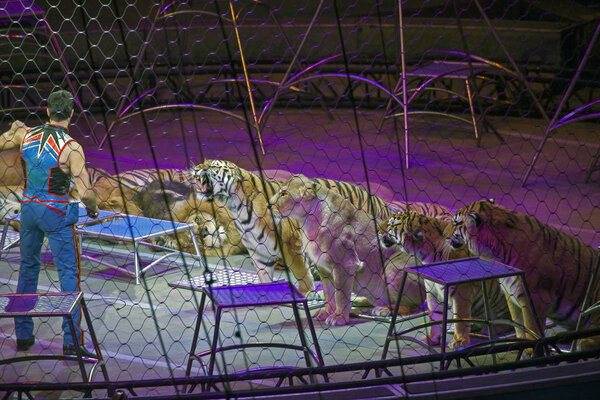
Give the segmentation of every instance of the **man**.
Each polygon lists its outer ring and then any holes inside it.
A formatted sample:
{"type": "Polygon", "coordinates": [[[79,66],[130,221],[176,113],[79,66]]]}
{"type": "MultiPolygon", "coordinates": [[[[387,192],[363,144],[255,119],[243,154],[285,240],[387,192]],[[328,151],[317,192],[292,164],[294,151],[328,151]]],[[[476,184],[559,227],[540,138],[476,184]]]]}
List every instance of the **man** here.
{"type": "MultiPolygon", "coordinates": [[[[96,196],[90,185],[82,147],[68,135],[68,126],[72,116],[74,103],[72,95],[68,91],[61,90],[53,92],[48,98],[47,105],[48,123],[30,129],[19,121],[15,121],[9,130],[0,137],[0,151],[20,147],[25,183],[21,205],[20,231],[21,243],[21,262],[17,289],[17,293],[36,293],[41,263],[41,251],[44,235],[48,237],[49,244],[58,273],[62,292],[79,292],[80,286],[79,258],[77,239],[73,225],[78,219],[78,207],[68,206],[72,180],[75,185],[90,217],[98,217],[98,210],[96,196]]],[[[17,317],[15,321],[17,341],[17,349],[23,351],[28,350],[35,342],[33,331],[34,325],[31,317],[17,317]]],[[[97,358],[84,348],[81,329],[77,329],[76,338],[72,336],[66,317],[63,322],[63,355],[76,355],[76,344],[81,348],[84,357],[97,358]]],[[[79,328],[80,316],[79,305],[72,314],[75,325],[79,328]]]]}

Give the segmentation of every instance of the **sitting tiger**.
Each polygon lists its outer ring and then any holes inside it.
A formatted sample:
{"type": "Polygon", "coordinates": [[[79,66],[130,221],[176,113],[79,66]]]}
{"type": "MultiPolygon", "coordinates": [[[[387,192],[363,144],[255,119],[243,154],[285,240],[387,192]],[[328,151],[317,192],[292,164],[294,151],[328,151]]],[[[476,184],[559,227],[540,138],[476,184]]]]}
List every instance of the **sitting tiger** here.
{"type": "Polygon", "coordinates": [[[305,294],[314,293],[314,282],[302,256],[300,239],[297,221],[286,219],[276,226],[273,221],[267,199],[279,190],[279,182],[271,180],[264,180],[258,175],[243,169],[231,162],[224,160],[205,160],[202,164],[196,165],[191,171],[196,192],[204,196],[207,200],[215,199],[223,203],[233,215],[233,220],[238,231],[241,235],[241,240],[251,257],[261,282],[270,282],[273,278],[275,263],[281,263],[289,266],[290,270],[298,282],[298,289],[305,294]]]}
{"type": "MultiPolygon", "coordinates": [[[[412,212],[393,214],[382,226],[380,231],[382,244],[386,247],[398,246],[407,253],[414,256],[422,263],[431,263],[468,257],[472,256],[465,248],[453,249],[443,233],[451,223],[442,220],[412,212]]],[[[485,307],[480,283],[451,286],[449,295],[455,319],[470,319],[472,314],[474,319],[485,319],[485,307]]],[[[492,317],[510,319],[510,315],[506,301],[497,280],[487,280],[485,284],[492,317]]],[[[441,305],[444,297],[443,286],[425,279],[426,292],[429,317],[431,321],[439,321],[443,312],[441,305]]],[[[456,323],[453,337],[450,347],[456,349],[470,344],[470,323],[456,323]]],[[[426,341],[430,344],[439,344],[441,335],[440,324],[432,325],[426,341]]]]}
{"type": "Polygon", "coordinates": [[[296,219],[302,227],[301,237],[304,251],[308,259],[316,264],[321,276],[326,307],[314,313],[314,319],[323,320],[330,326],[343,325],[349,323],[352,293],[366,297],[374,307],[389,307],[390,301],[387,291],[386,272],[384,268],[385,262],[395,253],[395,249],[381,250],[377,242],[376,226],[370,216],[362,212],[340,193],[303,176],[296,176],[287,183],[271,199],[276,220],[290,217],[296,219]]]}
{"type": "MultiPolygon", "coordinates": [[[[491,200],[481,200],[473,203],[457,211],[453,219],[452,232],[448,232],[453,246],[460,247],[465,243],[473,254],[491,258],[523,270],[533,306],[538,317],[537,322],[526,298],[526,291],[518,278],[512,277],[502,279],[500,284],[507,297],[508,304],[513,320],[522,324],[528,329],[539,335],[546,317],[570,328],[574,327],[577,321],[593,268],[597,260],[598,254],[593,248],[573,237],[541,222],[534,217],[514,211],[496,204],[491,200]]],[[[579,349],[600,348],[600,337],[581,339],[578,344],[579,349]]],[[[595,281],[590,302],[600,301],[600,285],[595,281]]],[[[591,317],[590,327],[600,328],[600,314],[594,313],[591,317]]],[[[523,338],[528,336],[519,328],[516,335],[523,338]]]]}

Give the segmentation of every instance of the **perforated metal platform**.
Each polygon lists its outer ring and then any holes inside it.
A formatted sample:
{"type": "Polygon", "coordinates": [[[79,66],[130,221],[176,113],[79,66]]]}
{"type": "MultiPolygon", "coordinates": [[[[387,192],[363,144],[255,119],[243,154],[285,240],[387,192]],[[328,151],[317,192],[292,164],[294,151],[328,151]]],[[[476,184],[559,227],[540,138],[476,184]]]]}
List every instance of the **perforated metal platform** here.
{"type": "Polygon", "coordinates": [[[8,228],[6,232],[6,236],[4,239],[3,243],[1,244],[2,248],[0,250],[5,251],[6,251],[15,246],[20,242],[20,234],[19,232],[12,229],[8,228]]]}
{"type": "MultiPolygon", "coordinates": [[[[169,283],[169,286],[183,289],[196,290],[201,287],[210,287],[233,286],[259,284],[261,283],[257,274],[251,272],[231,269],[215,269],[208,273],[169,283]]],[[[317,298],[307,298],[308,308],[313,309],[323,307],[325,302],[317,298]]],[[[275,282],[282,280],[279,278],[275,278],[275,282]]],[[[284,304],[283,306],[289,306],[284,304]]]]}
{"type": "Polygon", "coordinates": [[[169,286],[186,289],[192,289],[211,286],[211,287],[232,286],[252,284],[257,284],[261,283],[259,279],[258,275],[249,272],[230,269],[217,269],[197,276],[175,282],[169,283],[169,286]]]}
{"type": "Polygon", "coordinates": [[[9,294],[0,296],[0,318],[20,316],[67,316],[73,312],[73,310],[79,301],[82,295],[81,293],[48,293],[46,294],[9,294]]]}

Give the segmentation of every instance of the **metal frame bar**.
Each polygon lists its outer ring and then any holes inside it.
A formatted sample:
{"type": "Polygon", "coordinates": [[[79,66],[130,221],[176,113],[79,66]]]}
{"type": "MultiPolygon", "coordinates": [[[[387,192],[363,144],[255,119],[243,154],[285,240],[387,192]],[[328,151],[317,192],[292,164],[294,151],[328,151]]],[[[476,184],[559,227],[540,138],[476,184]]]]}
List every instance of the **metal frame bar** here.
{"type": "MultiPolygon", "coordinates": [[[[405,166],[409,169],[409,139],[408,116],[409,115],[408,106],[411,100],[407,99],[407,78],[408,74],[406,70],[405,56],[404,37],[403,33],[404,27],[402,9],[402,0],[397,0],[398,12],[399,34],[401,61],[401,75],[394,89],[395,94],[402,85],[403,100],[402,104],[403,110],[403,114],[394,114],[403,116],[404,128],[405,166]]],[[[493,36],[512,66],[514,71],[514,75],[522,82],[538,110],[546,120],[549,120],[548,116],[530,86],[526,78],[513,58],[510,54],[493,26],[479,0],[473,0],[476,6],[493,36]]],[[[479,145],[479,134],[470,92],[470,86],[467,80],[467,95],[472,116],[472,120],[475,136],[479,145]]],[[[390,103],[388,102],[382,121],[389,110],[390,103]]],[[[469,67],[471,69],[470,53],[466,53],[468,57],[469,67]]],[[[382,122],[381,122],[378,129],[381,129],[382,122]]],[[[444,114],[438,113],[438,115],[446,115],[444,114]]]]}
{"type": "MultiPolygon", "coordinates": [[[[479,282],[484,285],[485,281],[493,279],[499,279],[509,277],[517,277],[522,282],[529,307],[536,322],[539,335],[522,325],[514,321],[504,322],[514,327],[518,327],[530,335],[536,340],[544,337],[544,333],[535,309],[532,304],[528,288],[522,271],[508,265],[494,261],[490,261],[495,264],[499,265],[506,269],[506,273],[498,273],[478,278],[474,278],[448,282],[441,281],[420,271],[422,269],[434,266],[463,261],[480,259],[480,257],[472,257],[467,259],[463,259],[437,262],[413,267],[406,267],[403,271],[403,276],[400,287],[396,307],[393,312],[382,354],[382,360],[386,359],[390,343],[392,340],[396,341],[410,332],[426,328],[441,323],[440,356],[440,371],[446,369],[447,358],[448,353],[446,350],[447,339],[446,339],[448,323],[465,322],[465,323],[476,322],[484,323],[488,325],[488,336],[492,344],[494,340],[491,327],[499,321],[492,321],[490,317],[488,300],[486,294],[487,290],[483,287],[486,320],[468,319],[448,319],[449,301],[450,301],[449,292],[450,286],[479,282]],[[395,329],[399,304],[400,304],[406,280],[409,273],[415,274],[419,276],[423,279],[431,281],[444,287],[443,313],[441,321],[434,321],[426,322],[398,332],[395,329]]],[[[416,340],[417,344],[422,341],[416,340]]]]}
{"type": "MultiPolygon", "coordinates": [[[[90,315],[84,300],[84,295],[79,291],[66,311],[54,312],[49,311],[41,312],[18,312],[19,316],[42,317],[42,318],[57,317],[67,318],[69,328],[70,332],[64,334],[70,334],[74,340],[76,355],[42,354],[27,356],[14,357],[0,360],[0,365],[10,364],[17,362],[35,361],[42,360],[77,360],[83,383],[89,383],[98,367],[100,366],[105,382],[110,382],[108,373],[95,333],[90,315]],[[95,359],[84,358],[77,340],[77,329],[73,320],[72,314],[77,305],[79,305],[83,313],[96,354],[97,358],[95,359]],[[85,363],[91,363],[92,365],[89,371],[86,372],[85,363]]],[[[38,297],[71,295],[76,293],[38,293],[34,294],[13,294],[9,296],[14,298],[34,295],[38,297]]],[[[14,318],[15,312],[8,315],[0,312],[0,318],[14,318]]]]}
{"type": "MultiPolygon", "coordinates": [[[[224,351],[257,347],[273,347],[289,349],[303,352],[307,368],[313,368],[311,359],[317,364],[313,367],[323,367],[324,365],[320,347],[312,321],[307,299],[302,296],[287,282],[288,287],[292,290],[292,299],[284,299],[277,301],[267,301],[249,304],[245,303],[219,304],[214,301],[212,291],[222,286],[174,286],[182,289],[200,291],[202,295],[190,351],[185,374],[186,378],[191,375],[193,360],[200,362],[202,368],[209,377],[213,375],[217,354],[224,351]],[[219,334],[221,319],[224,310],[258,306],[268,306],[287,305],[292,304],[295,323],[302,345],[297,345],[282,343],[244,343],[218,347],[219,334]],[[216,308],[215,313],[212,340],[210,344],[210,349],[196,354],[196,349],[207,297],[210,298],[216,308]],[[313,342],[314,352],[309,346],[306,338],[298,308],[298,303],[302,303],[313,342]],[[203,362],[202,357],[209,356],[208,366],[203,362]]],[[[247,285],[228,285],[228,290],[238,288],[243,290],[247,285]]],[[[274,369],[295,369],[295,367],[274,367],[274,369]]],[[[256,284],[253,286],[268,286],[273,283],[256,284]]],[[[317,383],[312,375],[308,378],[313,383],[317,383]]],[[[196,385],[192,385],[188,392],[189,394],[196,385]]],[[[329,379],[325,373],[324,378],[327,383],[329,379]]],[[[207,388],[203,385],[202,391],[207,388]]]]}
{"type": "MultiPolygon", "coordinates": [[[[589,57],[596,41],[600,33],[600,21],[599,21],[576,71],[571,80],[568,87],[563,96],[551,120],[549,120],[544,135],[537,148],[528,167],[527,168],[521,182],[521,186],[524,187],[546,143],[553,130],[567,123],[575,121],[576,119],[564,121],[564,118],[556,122],[566,102],[570,96],[589,57]]],[[[591,174],[589,171],[586,182],[591,174]]],[[[599,153],[596,157],[596,161],[600,154],[600,149],[599,153]]],[[[590,105],[595,103],[594,101],[590,105]]]]}
{"type": "MultiPolygon", "coordinates": [[[[598,273],[600,269],[600,245],[596,254],[596,261],[591,273],[585,295],[583,300],[578,318],[575,329],[576,332],[580,331],[586,311],[588,311],[590,299],[591,295],[592,295],[594,286],[598,283],[597,281],[598,273]]],[[[575,346],[575,340],[571,346],[571,351],[573,351],[575,346]]]]}
{"type": "MultiPolygon", "coordinates": [[[[134,247],[134,267],[135,271],[133,272],[122,266],[110,263],[84,253],[81,251],[81,257],[96,262],[107,267],[115,269],[132,276],[136,278],[136,284],[140,284],[140,278],[146,271],[165,259],[172,256],[183,256],[182,251],[151,243],[144,241],[147,239],[169,235],[181,232],[188,231],[191,237],[196,257],[201,257],[201,253],[193,231],[193,226],[189,224],[179,223],[185,225],[164,230],[160,232],[144,235],[138,237],[124,236],[88,231],[85,230],[85,226],[80,228],[76,228],[81,243],[83,243],[83,237],[110,239],[124,241],[132,243],[134,247]],[[169,251],[169,253],[161,256],[157,259],[142,267],[141,256],[139,250],[139,245],[169,251]]],[[[95,227],[103,224],[96,224],[95,227]]],[[[80,245],[81,249],[84,246],[80,245]]]]}
{"type": "MultiPolygon", "coordinates": [[[[487,375],[493,383],[506,383],[505,374],[495,375],[496,372],[517,370],[520,376],[530,377],[532,371],[536,370],[542,375],[545,367],[564,370],[565,383],[576,375],[580,381],[588,382],[595,377],[582,380],[577,361],[583,361],[598,376],[600,360],[589,360],[600,357],[598,350],[578,353],[564,353],[500,364],[492,366],[477,366],[470,368],[397,375],[376,379],[362,379],[340,382],[320,383],[313,385],[296,386],[292,388],[260,388],[254,387],[244,390],[235,391],[236,396],[245,397],[274,396],[293,393],[356,388],[372,385],[396,384],[404,386],[420,382],[435,388],[446,379],[461,377],[478,380],[477,375],[487,375]]],[[[87,390],[127,390],[135,396],[135,388],[172,387],[176,385],[214,385],[221,382],[244,382],[281,377],[300,377],[318,374],[347,373],[351,371],[380,370],[395,367],[415,366],[438,361],[440,354],[370,361],[340,365],[333,365],[314,368],[305,368],[289,371],[253,371],[246,374],[234,374],[211,376],[182,377],[105,382],[31,383],[25,388],[30,391],[87,390]]],[[[447,358],[453,360],[467,356],[472,357],[494,353],[502,353],[532,348],[536,345],[551,346],[578,338],[600,335],[600,328],[592,331],[559,334],[532,342],[528,341],[500,344],[492,348],[467,350],[462,350],[448,354],[447,358]]],[[[11,383],[0,383],[0,391],[13,393],[20,390],[11,383]]],[[[196,398],[223,398],[223,392],[198,394],[196,398]]],[[[480,381],[475,385],[471,385],[462,390],[475,389],[479,391],[473,395],[480,395],[482,385],[480,381]]],[[[526,379],[526,385],[530,385],[530,380],[526,379]]],[[[174,400],[177,395],[167,397],[174,400]]]]}

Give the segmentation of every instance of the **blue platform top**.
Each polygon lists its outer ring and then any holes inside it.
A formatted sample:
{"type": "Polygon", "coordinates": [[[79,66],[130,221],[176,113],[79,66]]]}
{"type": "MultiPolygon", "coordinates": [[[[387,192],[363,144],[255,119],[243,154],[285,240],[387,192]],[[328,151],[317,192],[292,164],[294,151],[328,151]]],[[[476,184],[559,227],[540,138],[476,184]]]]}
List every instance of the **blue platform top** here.
{"type": "Polygon", "coordinates": [[[473,257],[423,265],[410,267],[406,267],[405,270],[413,272],[421,276],[425,279],[434,281],[441,284],[447,285],[451,285],[460,283],[518,275],[523,273],[518,269],[492,260],[488,260],[480,257],[473,257]]]}
{"type": "Polygon", "coordinates": [[[72,313],[74,308],[79,303],[82,293],[45,293],[43,294],[8,294],[0,295],[0,318],[20,316],[67,316],[72,313]]]}
{"type": "Polygon", "coordinates": [[[77,229],[78,233],[89,234],[96,236],[126,240],[137,240],[155,236],[159,236],[190,228],[189,224],[170,221],[123,214],[121,218],[107,221],[97,224],[89,226],[84,226],[77,229]]]}
{"type": "Polygon", "coordinates": [[[82,225],[96,222],[102,220],[115,217],[121,215],[118,213],[103,210],[99,210],[99,214],[97,218],[91,218],[87,215],[87,211],[85,207],[79,207],[79,217],[77,225],[82,225]]]}
{"type": "Polygon", "coordinates": [[[234,307],[285,304],[296,303],[306,301],[306,298],[298,291],[296,287],[289,282],[274,282],[268,283],[213,287],[205,287],[201,289],[212,301],[215,306],[220,307],[234,307]]]}

